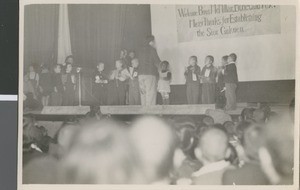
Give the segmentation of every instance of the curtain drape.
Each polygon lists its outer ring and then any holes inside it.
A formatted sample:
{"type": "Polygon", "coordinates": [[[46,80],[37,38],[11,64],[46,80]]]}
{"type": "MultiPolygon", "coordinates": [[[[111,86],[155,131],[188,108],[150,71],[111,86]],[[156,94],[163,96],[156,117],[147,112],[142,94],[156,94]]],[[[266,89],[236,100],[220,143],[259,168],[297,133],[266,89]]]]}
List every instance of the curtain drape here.
{"type": "Polygon", "coordinates": [[[35,64],[40,65],[43,63],[47,64],[51,64],[56,62],[57,50],[57,45],[58,23],[58,17],[59,5],[26,5],[24,15],[25,13],[24,28],[24,66],[26,70],[30,64],[35,64]]]}
{"type": "Polygon", "coordinates": [[[85,67],[95,67],[96,62],[102,61],[109,66],[119,55],[118,51],[121,47],[122,37],[124,29],[125,17],[124,15],[125,11],[125,6],[117,5],[69,5],[69,13],[71,41],[72,49],[75,61],[77,65],[85,67]]]}
{"type": "Polygon", "coordinates": [[[58,48],[57,63],[64,63],[66,57],[70,55],[72,55],[71,46],[70,36],[68,12],[68,8],[67,4],[60,4],[59,7],[59,14],[58,33],[58,48]]]}
{"type": "Polygon", "coordinates": [[[94,5],[79,5],[71,4],[69,7],[69,16],[72,51],[77,64],[84,67],[94,68],[97,62],[102,61],[106,64],[108,70],[114,66],[115,59],[119,58],[120,51],[123,47],[132,50],[137,49],[145,36],[151,34],[151,30],[150,5],[122,5],[118,4],[110,5],[94,5]]]}

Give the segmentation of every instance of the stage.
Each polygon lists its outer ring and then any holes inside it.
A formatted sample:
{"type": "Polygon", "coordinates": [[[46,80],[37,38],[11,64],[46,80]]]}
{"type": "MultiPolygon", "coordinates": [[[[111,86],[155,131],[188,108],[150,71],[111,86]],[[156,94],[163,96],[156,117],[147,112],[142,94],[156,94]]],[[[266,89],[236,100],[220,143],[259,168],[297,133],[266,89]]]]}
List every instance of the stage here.
{"type": "MultiPolygon", "coordinates": [[[[207,109],[215,109],[215,104],[200,104],[198,105],[165,105],[143,106],[138,105],[110,106],[100,106],[101,113],[105,114],[109,114],[113,116],[129,116],[131,117],[139,115],[204,115],[207,109]]],[[[40,111],[36,111],[26,112],[34,115],[37,120],[52,121],[59,121],[63,120],[67,116],[82,116],[91,110],[89,106],[46,106],[40,111]]],[[[229,114],[234,117],[239,115],[243,109],[247,107],[258,108],[257,104],[242,103],[238,103],[236,110],[230,111],[225,112],[229,114]]],[[[288,111],[288,105],[283,105],[275,104],[270,106],[272,111],[279,113],[288,111]]]]}

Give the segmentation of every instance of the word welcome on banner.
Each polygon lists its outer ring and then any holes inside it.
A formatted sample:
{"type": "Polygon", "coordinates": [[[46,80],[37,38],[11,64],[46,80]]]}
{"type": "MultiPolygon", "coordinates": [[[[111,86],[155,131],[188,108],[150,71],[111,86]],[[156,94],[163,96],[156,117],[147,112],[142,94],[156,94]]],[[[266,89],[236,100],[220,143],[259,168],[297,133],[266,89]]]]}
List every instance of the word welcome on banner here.
{"type": "Polygon", "coordinates": [[[246,36],[269,34],[279,34],[281,30],[280,23],[280,6],[270,5],[177,5],[176,8],[177,27],[178,37],[178,42],[186,42],[198,40],[202,40],[233,37],[246,36]]]}

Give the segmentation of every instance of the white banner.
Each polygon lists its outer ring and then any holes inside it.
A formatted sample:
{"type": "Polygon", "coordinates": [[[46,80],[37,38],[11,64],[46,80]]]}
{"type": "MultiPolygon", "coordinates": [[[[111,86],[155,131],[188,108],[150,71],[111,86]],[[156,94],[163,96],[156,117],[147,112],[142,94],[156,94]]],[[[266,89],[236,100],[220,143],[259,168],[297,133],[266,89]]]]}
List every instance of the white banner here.
{"type": "Polygon", "coordinates": [[[176,8],[177,28],[178,36],[178,42],[186,42],[198,40],[202,40],[233,37],[246,36],[269,34],[280,34],[280,6],[268,5],[177,5],[176,8]]]}

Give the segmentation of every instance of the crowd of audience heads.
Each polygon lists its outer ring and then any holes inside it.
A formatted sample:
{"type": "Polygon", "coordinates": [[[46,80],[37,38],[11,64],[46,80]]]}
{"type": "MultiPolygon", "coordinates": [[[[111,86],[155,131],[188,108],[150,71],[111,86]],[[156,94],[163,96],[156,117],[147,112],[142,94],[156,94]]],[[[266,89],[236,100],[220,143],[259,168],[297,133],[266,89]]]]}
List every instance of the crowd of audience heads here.
{"type": "Polygon", "coordinates": [[[91,107],[91,111],[83,117],[73,117],[64,122],[53,138],[48,135],[46,128],[42,126],[30,115],[24,115],[23,123],[23,183],[36,184],[161,184],[184,185],[262,185],[293,184],[293,154],[294,140],[292,112],[285,115],[275,113],[266,105],[261,105],[257,108],[245,108],[238,117],[222,123],[216,122],[213,116],[208,115],[195,117],[185,116],[143,116],[136,118],[132,121],[126,122],[114,119],[110,116],[101,114],[99,107],[91,107]]]}

